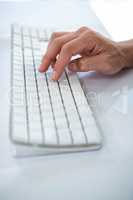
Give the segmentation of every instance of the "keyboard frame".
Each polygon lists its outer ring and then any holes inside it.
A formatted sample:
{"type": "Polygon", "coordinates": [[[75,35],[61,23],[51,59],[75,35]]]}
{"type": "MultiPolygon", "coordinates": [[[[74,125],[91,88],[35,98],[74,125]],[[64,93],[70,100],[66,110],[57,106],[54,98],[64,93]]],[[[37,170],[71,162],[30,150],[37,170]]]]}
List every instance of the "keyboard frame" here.
{"type": "MultiPolygon", "coordinates": [[[[15,140],[13,136],[13,126],[12,128],[13,123],[12,119],[13,113],[13,94],[12,90],[13,84],[13,26],[12,24],[11,33],[11,62],[10,83],[11,87],[10,98],[11,102],[9,116],[9,136],[12,143],[16,145],[29,146],[39,147],[44,148],[49,150],[50,149],[54,151],[55,150],[59,150],[65,152],[81,151],[94,150],[100,149],[102,146],[102,138],[101,134],[100,127],[93,113],[93,116],[95,120],[96,126],[97,126],[100,133],[99,136],[99,142],[93,143],[88,145],[87,143],[79,145],[81,144],[63,145],[65,144],[61,145],[62,144],[58,145],[50,144],[43,143],[45,144],[40,144],[26,143],[22,141],[15,140]]],[[[88,99],[83,88],[82,89],[83,91],[89,107],[89,104],[88,99]]],[[[80,80],[78,76],[77,74],[77,76],[80,82],[80,80]]],[[[80,84],[82,88],[81,82],[80,84]]]]}

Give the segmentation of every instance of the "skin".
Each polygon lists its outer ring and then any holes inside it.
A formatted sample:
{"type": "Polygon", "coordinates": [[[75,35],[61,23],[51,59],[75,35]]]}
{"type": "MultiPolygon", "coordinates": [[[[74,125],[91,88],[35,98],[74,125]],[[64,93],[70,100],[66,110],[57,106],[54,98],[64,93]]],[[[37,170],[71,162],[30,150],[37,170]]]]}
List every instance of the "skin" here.
{"type": "Polygon", "coordinates": [[[46,53],[43,57],[42,62],[39,68],[39,72],[46,72],[51,64],[53,68],[52,79],[57,81],[61,76],[66,66],[67,66],[69,70],[76,72],[96,71],[103,74],[110,75],[117,73],[124,68],[133,66],[133,40],[126,41],[122,42],[115,42],[90,29],[86,27],[82,27],[74,32],[56,32],[52,34],[50,41],[48,45],[46,53]],[[71,61],[72,56],[79,54],[80,58],[71,61]]]}

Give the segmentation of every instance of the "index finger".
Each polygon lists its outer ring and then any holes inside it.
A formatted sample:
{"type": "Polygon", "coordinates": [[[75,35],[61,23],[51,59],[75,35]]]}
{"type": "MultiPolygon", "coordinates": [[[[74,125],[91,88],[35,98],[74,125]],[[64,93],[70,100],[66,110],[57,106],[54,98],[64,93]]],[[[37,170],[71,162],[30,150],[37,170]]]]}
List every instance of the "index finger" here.
{"type": "Polygon", "coordinates": [[[54,66],[54,71],[52,77],[53,80],[58,80],[63,72],[65,67],[70,61],[72,56],[77,55],[75,54],[80,54],[84,48],[85,44],[82,39],[83,38],[79,37],[75,39],[74,39],[71,41],[70,41],[63,46],[60,53],[58,58],[54,66]]]}
{"type": "Polygon", "coordinates": [[[47,70],[52,61],[55,61],[57,56],[61,49],[62,45],[63,45],[67,42],[73,39],[74,37],[75,39],[75,34],[71,32],[67,34],[63,34],[63,35],[56,38],[52,40],[48,46],[47,50],[44,56],[43,55],[42,63],[40,67],[39,71],[43,72],[47,70]]]}

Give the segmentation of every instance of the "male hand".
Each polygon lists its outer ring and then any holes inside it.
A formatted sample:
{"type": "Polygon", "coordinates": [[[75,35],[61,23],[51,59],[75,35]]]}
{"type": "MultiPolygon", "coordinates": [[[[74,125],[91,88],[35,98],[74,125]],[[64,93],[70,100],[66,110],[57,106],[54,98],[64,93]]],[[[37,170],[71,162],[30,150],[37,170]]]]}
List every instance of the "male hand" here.
{"type": "Polygon", "coordinates": [[[48,46],[46,53],[43,58],[39,70],[40,72],[44,72],[47,71],[50,65],[53,67],[53,71],[52,78],[54,80],[58,80],[63,72],[66,66],[68,66],[68,69],[72,71],[79,72],[96,71],[105,74],[114,74],[118,72],[126,66],[126,61],[124,52],[121,49],[119,43],[113,41],[90,29],[86,27],[81,27],[81,28],[74,32],[57,32],[53,33],[49,43],[48,46]],[[72,56],[77,55],[78,53],[81,57],[72,61],[71,60],[72,56]]]}

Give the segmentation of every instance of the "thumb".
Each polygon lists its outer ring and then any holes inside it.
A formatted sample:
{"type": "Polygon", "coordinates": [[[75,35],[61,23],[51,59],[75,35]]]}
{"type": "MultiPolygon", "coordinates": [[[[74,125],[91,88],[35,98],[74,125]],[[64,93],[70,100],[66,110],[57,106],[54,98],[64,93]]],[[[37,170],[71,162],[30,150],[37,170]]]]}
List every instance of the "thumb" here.
{"type": "Polygon", "coordinates": [[[97,65],[96,61],[97,59],[96,57],[98,56],[91,56],[93,57],[86,56],[84,57],[83,57],[76,59],[72,61],[68,64],[68,69],[74,72],[82,72],[93,71],[97,71],[97,65]]]}

